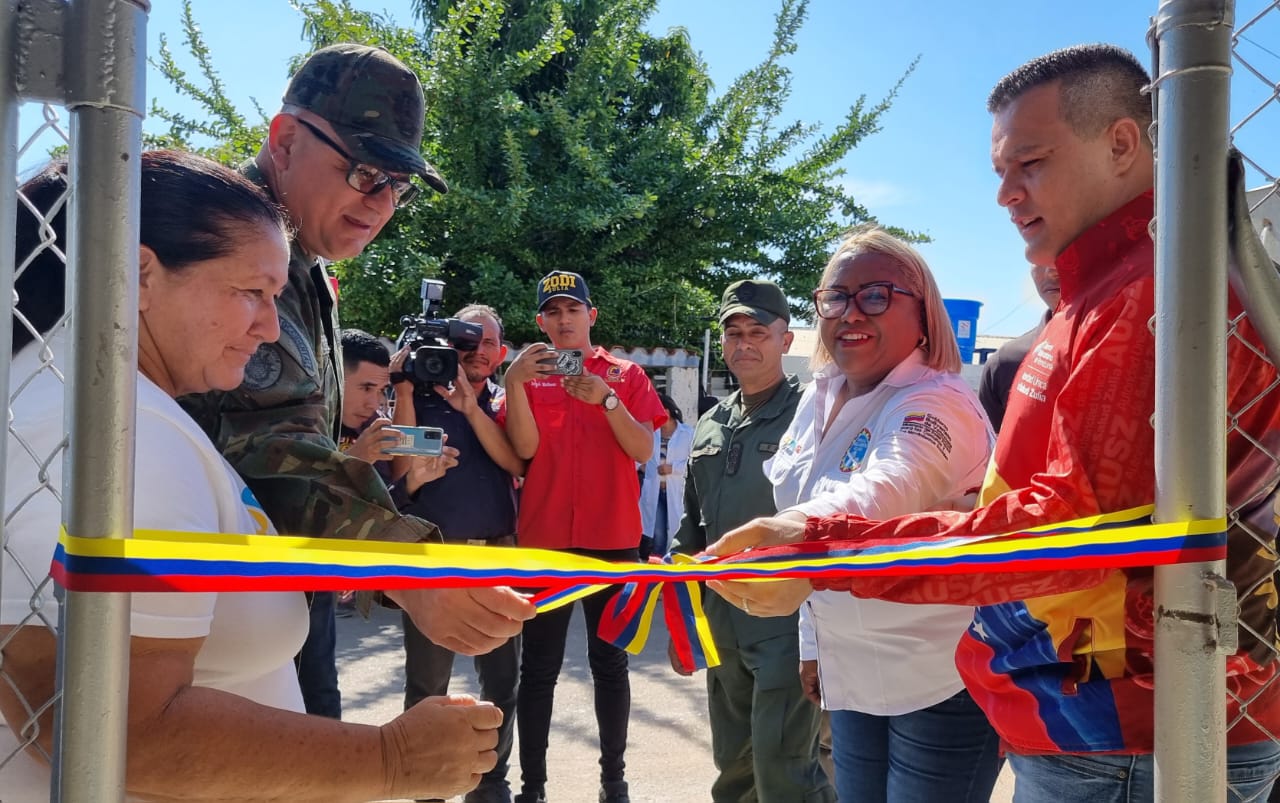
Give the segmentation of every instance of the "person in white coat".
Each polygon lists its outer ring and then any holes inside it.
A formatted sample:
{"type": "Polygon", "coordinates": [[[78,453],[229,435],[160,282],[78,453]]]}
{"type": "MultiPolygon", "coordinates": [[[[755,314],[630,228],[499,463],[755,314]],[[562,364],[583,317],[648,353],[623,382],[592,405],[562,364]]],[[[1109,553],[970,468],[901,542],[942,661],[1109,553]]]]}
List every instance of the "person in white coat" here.
{"type": "Polygon", "coordinates": [[[651,553],[661,558],[669,550],[671,533],[678,527],[683,511],[684,486],[693,438],[693,428],[683,422],[682,413],[672,398],[665,394],[658,394],[668,414],[667,422],[654,432],[654,449],[650,460],[642,466],[643,476],[640,499],[643,536],[640,547],[640,558],[645,561],[651,553]]]}
{"type": "MultiPolygon", "coordinates": [[[[830,261],[814,296],[820,336],[813,359],[814,380],[805,392],[776,456],[765,465],[782,518],[851,513],[878,520],[935,507],[980,486],[994,438],[975,394],[961,378],[958,349],[936,285],[922,257],[908,245],[879,229],[870,229],[846,238],[830,261]]],[[[998,738],[983,714],[965,690],[952,658],[957,642],[972,620],[972,608],[937,605],[909,605],[856,598],[844,592],[817,592],[800,609],[801,676],[808,697],[830,711],[837,792],[841,803],[882,803],[912,800],[987,801],[998,771],[998,738]]]]}

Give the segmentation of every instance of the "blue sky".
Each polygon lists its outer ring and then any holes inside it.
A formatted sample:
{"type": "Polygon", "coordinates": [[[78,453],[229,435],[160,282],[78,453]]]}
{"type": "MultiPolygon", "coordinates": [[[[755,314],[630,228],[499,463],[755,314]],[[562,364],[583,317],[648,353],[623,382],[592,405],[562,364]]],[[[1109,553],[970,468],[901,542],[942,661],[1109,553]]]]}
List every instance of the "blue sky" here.
{"type": "MultiPolygon", "coordinates": [[[[983,301],[978,333],[1013,335],[1028,329],[1043,311],[1028,277],[1021,241],[994,199],[996,182],[989,161],[990,120],[983,107],[988,90],[1005,73],[1030,58],[1061,46],[1103,40],[1131,49],[1144,62],[1151,60],[1145,39],[1149,16],[1157,11],[1157,0],[972,0],[903,0],[889,3],[858,0],[811,0],[808,19],[798,38],[798,51],[787,61],[793,72],[792,98],[782,118],[834,125],[861,93],[879,101],[917,54],[922,60],[884,120],[883,131],[863,143],[846,159],[846,180],[859,201],[883,221],[929,234],[934,242],[922,246],[945,296],[983,301]]],[[[252,96],[270,113],[284,90],[287,59],[305,49],[299,17],[286,0],[194,0],[194,11],[232,98],[247,112],[252,96]]],[[[684,26],[719,89],[765,57],[780,0],[663,0],[649,27],[655,31],[684,26]]],[[[1238,51],[1272,80],[1280,79],[1280,11],[1274,11],[1245,33],[1238,51]]],[[[1243,150],[1273,174],[1280,173],[1280,146],[1273,144],[1280,127],[1280,107],[1273,103],[1237,135],[1243,150]]],[[[154,0],[148,27],[148,50],[157,53],[159,33],[166,33],[182,59],[178,1],[154,0]]],[[[1240,121],[1272,93],[1238,64],[1233,82],[1232,121],[1240,121]]],[[[351,0],[356,7],[385,11],[404,25],[411,20],[408,0],[351,0]]],[[[170,107],[189,110],[151,70],[147,91],[170,107]]],[[[1237,28],[1270,4],[1267,0],[1237,0],[1237,28]]],[[[34,109],[23,114],[23,131],[34,128],[34,109]]],[[[1255,172],[1250,187],[1263,182],[1255,172]]]]}

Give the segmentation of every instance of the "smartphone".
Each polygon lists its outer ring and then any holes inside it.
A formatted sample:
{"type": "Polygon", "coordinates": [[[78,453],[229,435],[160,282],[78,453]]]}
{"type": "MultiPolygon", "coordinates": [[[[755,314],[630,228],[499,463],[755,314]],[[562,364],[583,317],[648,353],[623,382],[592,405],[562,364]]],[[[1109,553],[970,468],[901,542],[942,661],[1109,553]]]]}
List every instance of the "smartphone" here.
{"type": "Polygon", "coordinates": [[[400,425],[386,425],[383,430],[397,432],[399,436],[399,442],[384,451],[389,454],[406,455],[440,456],[443,452],[444,440],[444,430],[434,427],[423,427],[400,425]]]}
{"type": "Polygon", "coordinates": [[[582,349],[567,349],[563,350],[549,350],[549,356],[539,362],[550,364],[554,356],[554,368],[550,373],[554,375],[575,376],[584,374],[584,354],[582,349]]]}

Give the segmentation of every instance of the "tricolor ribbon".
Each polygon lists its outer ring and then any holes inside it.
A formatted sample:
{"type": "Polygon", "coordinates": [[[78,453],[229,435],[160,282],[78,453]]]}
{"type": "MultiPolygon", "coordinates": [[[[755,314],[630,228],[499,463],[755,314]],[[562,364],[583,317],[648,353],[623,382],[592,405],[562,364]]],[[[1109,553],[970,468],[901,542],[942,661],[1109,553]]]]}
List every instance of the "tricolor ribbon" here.
{"type": "Polygon", "coordinates": [[[840,548],[839,543],[810,542],[752,550],[724,558],[673,559],[662,563],[614,563],[554,550],[445,544],[415,544],[292,537],[138,530],[128,539],[82,538],[62,532],[50,573],[56,581],[71,591],[187,592],[369,590],[396,588],[506,586],[544,589],[533,598],[540,611],[553,609],[612,585],[623,584],[602,621],[601,636],[635,653],[643,647],[660,594],[667,624],[678,653],[692,666],[716,664],[715,648],[701,610],[698,581],[937,574],[1115,568],[1217,560],[1226,556],[1226,520],[1150,523],[1151,506],[1010,533],[840,548]]]}
{"type": "MultiPolygon", "coordinates": [[[[702,590],[697,582],[646,582],[628,582],[612,599],[602,615],[598,633],[601,638],[634,654],[639,654],[645,646],[651,627],[653,610],[660,598],[663,606],[664,618],[676,658],[686,672],[719,664],[719,657],[701,602],[702,590]]],[[[672,552],[661,563],[684,565],[711,560],[704,556],[694,557],[672,552]]],[[[593,591],[605,586],[592,586],[593,591]]]]}

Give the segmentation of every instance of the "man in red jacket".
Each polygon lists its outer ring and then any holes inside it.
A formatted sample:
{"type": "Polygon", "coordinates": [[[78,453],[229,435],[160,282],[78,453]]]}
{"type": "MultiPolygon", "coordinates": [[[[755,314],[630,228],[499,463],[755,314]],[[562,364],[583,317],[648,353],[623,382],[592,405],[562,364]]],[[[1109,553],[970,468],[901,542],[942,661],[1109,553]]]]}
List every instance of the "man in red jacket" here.
{"type": "MultiPolygon", "coordinates": [[[[730,554],[755,545],[805,540],[836,540],[849,547],[887,539],[1002,533],[1150,504],[1155,496],[1154,435],[1155,341],[1149,323],[1154,313],[1154,248],[1147,229],[1153,214],[1153,156],[1146,133],[1151,120],[1149,102],[1140,92],[1150,79],[1133,55],[1112,46],[1092,45],[1058,51],[1036,59],[1002,79],[991,94],[993,167],[1001,182],[996,196],[1025,240],[1028,262],[1056,265],[1062,303],[1021,365],[977,508],[967,513],[936,511],[876,523],[852,517],[756,520],[711,547],[713,554],[730,554]]],[[[904,602],[977,604],[974,623],[957,648],[957,664],[968,688],[1003,737],[1022,801],[1152,800],[1153,796],[1153,597],[1151,569],[815,580],[815,586],[904,602]]],[[[1280,766],[1280,749],[1267,735],[1280,732],[1280,702],[1273,686],[1276,594],[1272,578],[1277,468],[1251,441],[1274,455],[1280,446],[1280,398],[1273,394],[1251,405],[1276,379],[1276,369],[1251,349],[1263,349],[1250,323],[1242,319],[1228,345],[1227,409],[1243,412],[1228,438],[1228,504],[1242,515],[1228,533],[1228,573],[1240,596],[1240,649],[1227,659],[1229,740],[1227,780],[1233,794],[1247,800],[1266,795],[1280,766]]],[[[722,594],[760,616],[793,611],[811,589],[807,581],[714,584],[722,594]]],[[[1231,296],[1231,316],[1241,315],[1239,300],[1231,296]]]]}

